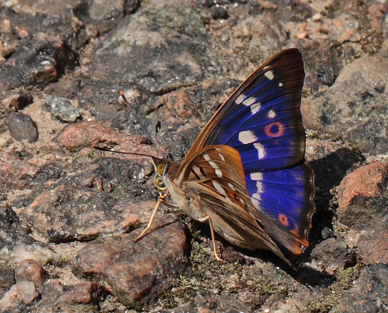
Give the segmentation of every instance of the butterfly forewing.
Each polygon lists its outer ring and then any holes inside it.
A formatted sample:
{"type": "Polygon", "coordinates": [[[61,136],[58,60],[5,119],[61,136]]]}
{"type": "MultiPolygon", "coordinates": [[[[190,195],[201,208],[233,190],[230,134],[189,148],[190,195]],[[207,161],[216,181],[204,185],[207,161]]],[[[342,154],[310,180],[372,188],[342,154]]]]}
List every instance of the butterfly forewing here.
{"type": "MultiPolygon", "coordinates": [[[[227,144],[228,139],[239,133],[243,123],[262,125],[267,126],[268,135],[279,133],[276,128],[277,124],[269,125],[269,119],[274,113],[278,115],[280,120],[280,114],[290,110],[295,109],[289,116],[289,126],[296,125],[301,126],[301,122],[299,108],[304,76],[303,63],[300,53],[297,49],[289,49],[281,52],[270,59],[254,72],[231,96],[219,109],[202,131],[190,150],[188,155],[197,151],[205,145],[218,144],[227,144]],[[278,112],[272,109],[275,105],[278,112]]],[[[301,127],[302,134],[300,142],[304,142],[304,134],[303,127],[301,127]]],[[[303,153],[299,152],[300,160],[303,156],[303,153]]]]}
{"type": "Polygon", "coordinates": [[[298,50],[287,50],[279,57],[274,59],[274,64],[270,62],[257,70],[248,80],[249,84],[244,83],[237,91],[223,106],[229,108],[224,114],[208,137],[206,144],[224,144],[234,147],[241,153],[245,172],[258,170],[260,171],[276,169],[294,165],[303,159],[305,147],[305,133],[303,128],[299,109],[304,76],[303,64],[300,54],[294,51],[298,50]]]}

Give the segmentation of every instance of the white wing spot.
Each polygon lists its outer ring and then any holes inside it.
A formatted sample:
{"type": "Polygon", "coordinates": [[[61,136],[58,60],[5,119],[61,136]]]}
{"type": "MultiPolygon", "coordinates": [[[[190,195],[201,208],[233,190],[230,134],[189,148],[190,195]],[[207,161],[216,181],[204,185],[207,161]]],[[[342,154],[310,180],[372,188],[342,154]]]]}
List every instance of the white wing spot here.
{"type": "Polygon", "coordinates": [[[248,130],[246,131],[241,131],[239,134],[238,139],[241,143],[246,144],[247,144],[251,143],[256,142],[257,138],[253,132],[248,130]]]}
{"type": "Polygon", "coordinates": [[[256,208],[260,208],[261,195],[258,193],[254,193],[251,198],[252,203],[253,203],[256,208]]]}
{"type": "Polygon", "coordinates": [[[253,172],[255,173],[251,173],[250,176],[251,180],[257,181],[261,181],[263,178],[263,174],[260,172],[253,172]]]}
{"type": "Polygon", "coordinates": [[[208,162],[212,168],[217,169],[220,167],[213,161],[208,161],[208,162]]]}
{"type": "Polygon", "coordinates": [[[208,154],[204,154],[203,157],[206,161],[209,161],[210,160],[210,156],[208,154]]]}
{"type": "Polygon", "coordinates": [[[215,169],[215,173],[217,177],[222,178],[223,178],[223,175],[221,170],[219,169],[215,169]]]}
{"type": "Polygon", "coordinates": [[[278,86],[281,87],[283,87],[283,83],[281,82],[279,82],[278,86]]]}
{"type": "Polygon", "coordinates": [[[242,104],[246,106],[250,106],[254,103],[256,102],[257,98],[251,97],[250,97],[246,99],[242,104]]]}
{"type": "Polygon", "coordinates": [[[263,193],[263,186],[261,182],[259,181],[257,181],[256,185],[257,189],[257,193],[259,194],[263,193]]]}
{"type": "Polygon", "coordinates": [[[200,171],[199,167],[195,165],[192,167],[192,169],[196,175],[196,176],[201,177],[203,176],[201,172],[200,171]]]}
{"type": "Polygon", "coordinates": [[[224,156],[220,153],[219,152],[219,156],[222,161],[225,162],[225,160],[224,156]]]}
{"type": "Polygon", "coordinates": [[[270,117],[271,119],[276,117],[277,114],[276,113],[274,110],[270,110],[267,115],[269,119],[270,117]]]}
{"type": "Polygon", "coordinates": [[[232,185],[234,184],[228,183],[228,186],[231,190],[236,191],[235,187],[232,185]]]}
{"type": "Polygon", "coordinates": [[[258,152],[258,158],[261,159],[265,158],[266,154],[265,148],[264,147],[261,143],[257,142],[253,144],[255,145],[254,146],[258,152]]]}
{"type": "Polygon", "coordinates": [[[252,114],[256,114],[260,109],[261,107],[261,103],[259,102],[255,104],[250,107],[251,111],[252,114]]]}
{"type": "Polygon", "coordinates": [[[270,70],[264,73],[265,77],[267,77],[269,80],[273,80],[275,76],[274,75],[274,74],[272,70],[270,70]]]}
{"type": "Polygon", "coordinates": [[[246,97],[244,94],[241,94],[241,96],[240,94],[236,100],[236,103],[239,104],[241,104],[244,100],[246,97]]]}
{"type": "Polygon", "coordinates": [[[224,188],[216,181],[212,180],[212,183],[214,187],[218,192],[224,196],[227,196],[227,194],[224,188]]]}

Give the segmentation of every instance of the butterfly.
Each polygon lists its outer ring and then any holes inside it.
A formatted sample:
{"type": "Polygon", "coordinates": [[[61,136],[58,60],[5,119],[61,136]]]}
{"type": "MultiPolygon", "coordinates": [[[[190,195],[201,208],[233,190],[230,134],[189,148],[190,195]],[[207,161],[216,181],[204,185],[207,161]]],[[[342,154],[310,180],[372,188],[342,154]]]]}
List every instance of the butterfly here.
{"type": "Polygon", "coordinates": [[[136,240],[141,239],[151,227],[152,221],[161,203],[170,195],[175,205],[183,209],[192,219],[209,223],[215,256],[220,260],[215,245],[214,231],[236,246],[253,250],[259,249],[271,251],[295,269],[295,260],[309,247],[308,234],[312,226],[312,216],[315,210],[314,199],[314,172],[304,158],[306,141],[300,110],[301,96],[304,79],[304,68],[301,53],[296,49],[288,49],[280,52],[268,60],[237,88],[225,103],[221,106],[201,132],[182,163],[154,159],[156,170],[154,181],[160,192],[160,196],[148,225],[136,240]]]}

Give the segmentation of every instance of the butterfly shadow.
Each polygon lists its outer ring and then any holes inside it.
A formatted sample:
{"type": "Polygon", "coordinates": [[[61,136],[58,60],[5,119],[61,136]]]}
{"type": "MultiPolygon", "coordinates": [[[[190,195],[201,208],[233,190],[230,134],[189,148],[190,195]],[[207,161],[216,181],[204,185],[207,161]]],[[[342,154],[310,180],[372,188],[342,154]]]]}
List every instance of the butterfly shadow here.
{"type": "MultiPolygon", "coordinates": [[[[298,270],[292,267],[283,261],[277,256],[273,253],[269,251],[265,250],[256,250],[254,251],[236,246],[230,243],[222,237],[216,233],[215,235],[217,248],[220,250],[220,254],[222,259],[227,262],[237,262],[244,263],[246,259],[245,260],[244,256],[262,260],[264,262],[273,264],[277,267],[283,270],[293,277],[299,281],[300,272],[301,268],[298,270]],[[241,255],[241,257],[234,256],[231,258],[229,258],[230,251],[234,251],[241,255]],[[225,257],[227,252],[228,256],[229,257],[225,257]]],[[[211,234],[209,226],[203,223],[190,219],[190,223],[194,224],[194,229],[199,230],[201,234],[201,236],[208,239],[208,245],[212,250],[211,238],[211,234]]],[[[308,257],[308,252],[301,257],[298,263],[303,264],[303,261],[307,261],[308,257]]],[[[314,276],[319,276],[320,272],[318,271],[314,271],[316,272],[314,276]]]]}
{"type": "Polygon", "coordinates": [[[365,159],[359,151],[348,149],[350,148],[340,148],[332,153],[319,159],[309,162],[315,173],[315,181],[316,193],[315,198],[316,210],[313,219],[313,227],[309,235],[310,239],[311,248],[313,248],[320,242],[329,237],[322,235],[329,228],[329,236],[333,235],[334,231],[332,222],[335,214],[335,203],[333,203],[333,193],[334,188],[338,187],[344,177],[365,159]]]}
{"type": "Polygon", "coordinates": [[[320,271],[315,269],[308,266],[304,266],[304,262],[309,262],[311,259],[309,255],[312,249],[311,248],[307,249],[303,255],[299,259],[297,265],[299,266],[297,269],[292,267],[279,258],[273,253],[269,251],[264,250],[260,250],[252,251],[247,249],[243,249],[232,245],[226,241],[222,237],[218,237],[217,240],[220,240],[225,247],[233,247],[233,249],[244,256],[247,256],[258,259],[265,263],[271,263],[277,268],[285,272],[294,279],[311,290],[312,290],[316,287],[328,287],[333,284],[336,280],[334,276],[328,276],[324,271],[320,271]]]}
{"type": "MultiPolygon", "coordinates": [[[[335,215],[335,206],[333,200],[333,189],[338,186],[346,175],[357,167],[365,159],[359,151],[346,148],[340,148],[335,151],[319,159],[309,162],[315,173],[315,181],[316,191],[315,198],[316,210],[312,220],[313,227],[309,234],[310,246],[305,253],[302,260],[310,262],[312,261],[311,253],[320,243],[327,239],[335,236],[333,224],[333,219],[335,215]]],[[[298,273],[292,272],[290,274],[303,284],[312,287],[318,286],[321,287],[328,287],[336,281],[335,275],[331,275],[323,270],[319,271],[308,266],[303,266],[298,273]]],[[[354,263],[345,263],[345,267],[349,267],[354,266],[356,262],[354,258],[354,263]]]]}

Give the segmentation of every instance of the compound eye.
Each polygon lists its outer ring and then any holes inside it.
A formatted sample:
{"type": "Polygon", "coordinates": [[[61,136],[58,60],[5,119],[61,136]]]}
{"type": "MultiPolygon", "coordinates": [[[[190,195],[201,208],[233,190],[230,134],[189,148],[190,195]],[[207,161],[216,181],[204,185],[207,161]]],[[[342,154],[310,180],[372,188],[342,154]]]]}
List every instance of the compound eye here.
{"type": "Polygon", "coordinates": [[[165,164],[161,163],[159,164],[158,164],[156,168],[156,172],[159,176],[163,175],[163,173],[165,169],[166,165],[165,167],[165,164]]]}

